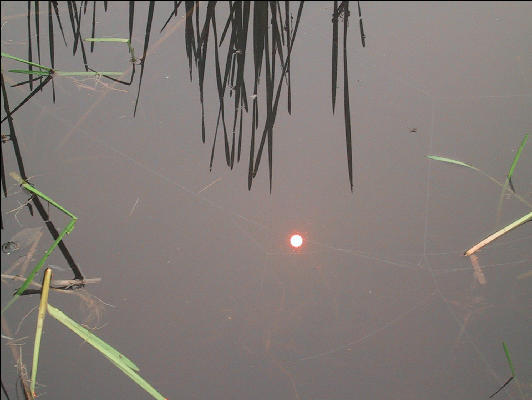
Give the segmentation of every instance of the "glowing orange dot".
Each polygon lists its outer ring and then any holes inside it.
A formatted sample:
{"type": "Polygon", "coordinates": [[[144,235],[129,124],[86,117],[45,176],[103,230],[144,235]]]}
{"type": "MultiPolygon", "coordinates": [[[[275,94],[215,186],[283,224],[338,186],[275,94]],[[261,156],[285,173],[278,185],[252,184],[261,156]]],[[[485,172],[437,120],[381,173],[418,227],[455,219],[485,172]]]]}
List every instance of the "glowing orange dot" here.
{"type": "Polygon", "coordinates": [[[293,234],[290,239],[290,243],[292,247],[297,248],[301,247],[303,243],[303,239],[301,235],[297,234],[293,234]]]}

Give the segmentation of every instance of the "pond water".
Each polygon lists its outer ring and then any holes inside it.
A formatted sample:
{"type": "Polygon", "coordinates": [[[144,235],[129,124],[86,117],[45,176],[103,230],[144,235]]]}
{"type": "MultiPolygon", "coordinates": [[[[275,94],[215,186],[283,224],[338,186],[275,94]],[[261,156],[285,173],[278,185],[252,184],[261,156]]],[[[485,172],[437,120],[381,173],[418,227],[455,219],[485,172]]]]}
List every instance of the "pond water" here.
{"type": "MultiPolygon", "coordinates": [[[[93,37],[128,38],[132,16],[131,46],[137,59],[133,67],[127,43],[76,43],[67,4],[57,5],[65,40],[52,6],[53,38],[50,42],[48,2],[40,4],[39,63],[57,70],[52,79],[2,125],[2,151],[7,197],[2,193],[2,244],[24,229],[38,228],[39,236],[30,270],[71,218],[45,201],[19,209],[30,198],[9,175],[13,170],[78,218],[75,228],[45,262],[55,266],[53,279],[102,278],[83,289],[51,293],[48,301],[133,360],[144,378],[168,399],[485,399],[512,375],[501,342],[508,346],[516,377],[495,398],[523,399],[532,398],[531,284],[532,224],[523,224],[467,258],[462,254],[471,246],[532,210],[532,142],[524,146],[507,194],[483,172],[503,184],[521,143],[532,127],[531,3],[359,3],[342,4],[333,19],[334,2],[305,3],[298,18],[299,3],[289,2],[289,29],[293,46],[287,45],[285,3],[272,3],[279,27],[272,23],[272,9],[251,4],[247,29],[242,28],[246,4],[234,3],[233,22],[223,34],[230,11],[229,3],[182,2],[172,18],[174,3],[135,3],[133,15],[127,2],[96,2],[93,37]],[[83,53],[93,70],[121,72],[120,83],[101,76],[63,76],[59,71],[85,71],[83,53]],[[465,162],[483,171],[428,159],[429,154],[465,162]],[[337,20],[337,80],[333,83],[334,23],[337,20]],[[302,247],[290,246],[292,234],[302,235],[302,247]],[[224,98],[225,137],[220,108],[220,87],[224,98]],[[252,143],[254,105],[258,118],[252,143]],[[256,158],[264,136],[260,165],[256,158]],[[205,69],[202,91],[198,81],[205,69]]],[[[152,398],[86,342],[50,317],[45,320],[36,391],[42,399],[152,398]]],[[[33,62],[38,62],[34,3],[15,2],[2,2],[2,52],[27,60],[30,36],[33,62]]],[[[22,359],[30,371],[36,315],[37,295],[22,296],[2,316],[3,337],[23,338],[22,359]]],[[[32,92],[28,85],[12,86],[28,77],[8,71],[28,66],[2,56],[2,73],[10,111],[32,92]]],[[[17,380],[13,348],[2,338],[2,382],[13,399],[17,380]]],[[[82,38],[92,37],[93,3],[77,4],[82,38]]],[[[2,279],[2,308],[22,282],[2,279]]],[[[3,275],[20,257],[2,252],[3,275]]],[[[7,115],[2,97],[2,119],[7,115]]]]}

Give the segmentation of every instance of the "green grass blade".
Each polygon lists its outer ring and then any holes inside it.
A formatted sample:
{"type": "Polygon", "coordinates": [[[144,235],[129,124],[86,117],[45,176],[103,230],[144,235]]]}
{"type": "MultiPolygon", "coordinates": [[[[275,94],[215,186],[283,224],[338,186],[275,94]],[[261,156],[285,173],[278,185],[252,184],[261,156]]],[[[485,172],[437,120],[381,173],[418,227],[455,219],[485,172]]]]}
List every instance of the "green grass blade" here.
{"type": "Polygon", "coordinates": [[[528,134],[527,133],[523,139],[514,159],[507,176],[508,179],[511,179],[516,166],[519,159],[522,151],[526,144],[528,138],[528,134]]]}
{"type": "Polygon", "coordinates": [[[90,42],[114,42],[129,43],[129,39],[125,38],[86,38],[85,41],[90,42]]]}
{"type": "Polygon", "coordinates": [[[505,343],[506,342],[502,342],[502,346],[503,346],[506,357],[512,374],[512,377],[515,377],[515,372],[509,353],[509,351],[505,343]]]}
{"type": "Polygon", "coordinates": [[[72,218],[78,219],[77,217],[63,207],[57,203],[52,199],[25,181],[15,172],[10,172],[10,176],[25,189],[35,194],[51,204],[72,218]]]}
{"type": "Polygon", "coordinates": [[[122,364],[117,364],[114,360],[107,357],[112,363],[131,379],[141,387],[153,397],[158,400],[168,400],[162,395],[137,373],[126,367],[122,364]]]}
{"type": "MultiPolygon", "coordinates": [[[[478,168],[460,161],[444,157],[429,155],[425,156],[430,159],[467,167],[474,170],[487,178],[497,185],[502,188],[505,185],[496,179],[478,168]]],[[[518,194],[511,191],[512,196],[514,197],[524,204],[525,204],[532,209],[532,203],[518,194]]]]}
{"type": "Polygon", "coordinates": [[[131,379],[155,398],[159,400],[166,400],[161,394],[139,375],[135,372],[139,370],[135,364],[111,346],[77,323],[61,311],[50,305],[48,305],[48,313],[66,326],[98,350],[118,368],[124,372],[131,379]]]}
{"type": "Polygon", "coordinates": [[[467,167],[472,169],[478,172],[478,168],[460,161],[444,157],[432,155],[427,155],[426,157],[433,160],[449,163],[453,164],[467,167]]]}
{"type": "MultiPolygon", "coordinates": [[[[13,56],[9,54],[3,52],[0,54],[4,57],[12,59],[23,63],[41,68],[46,71],[13,70],[8,70],[11,72],[23,74],[34,75],[46,76],[51,74],[53,70],[50,68],[36,63],[30,62],[21,58],[13,56]]],[[[83,71],[77,72],[57,71],[57,70],[53,73],[58,76],[96,76],[101,75],[106,76],[119,76],[123,74],[123,72],[109,72],[105,71],[103,72],[83,71]]],[[[131,47],[128,39],[113,40],[122,42],[125,40],[129,47],[131,53],[131,47]]],[[[101,40],[104,41],[112,41],[110,40],[101,40]]],[[[109,39],[114,39],[112,38],[106,38],[109,39]]]]}
{"type": "Polygon", "coordinates": [[[7,53],[1,52],[1,56],[4,57],[12,59],[23,63],[41,68],[49,71],[52,70],[50,67],[47,67],[40,64],[31,62],[27,60],[14,56],[11,55],[7,53]]]}
{"type": "Polygon", "coordinates": [[[13,70],[8,70],[8,72],[23,74],[32,75],[44,76],[48,76],[52,73],[51,72],[50,70],[43,71],[33,70],[29,70],[11,69],[13,70]]]}
{"type": "Polygon", "coordinates": [[[132,59],[136,59],[134,54],[134,50],[129,39],[125,38],[86,38],[85,41],[90,42],[113,42],[126,43],[128,44],[128,48],[131,55],[132,59]]]}
{"type": "Polygon", "coordinates": [[[73,320],[61,311],[50,305],[49,304],[48,309],[49,314],[55,318],[81,337],[90,344],[105,355],[128,368],[135,371],[139,371],[139,369],[132,361],[108,344],[88,330],[73,320]]]}
{"type": "Polygon", "coordinates": [[[500,218],[503,203],[504,199],[504,195],[506,192],[511,181],[512,176],[523,149],[526,144],[528,138],[528,134],[526,134],[522,141],[520,146],[516,154],[512,163],[501,191],[497,208],[495,225],[498,225],[500,218]]]}
{"type": "Polygon", "coordinates": [[[103,76],[107,75],[108,76],[119,76],[123,74],[123,72],[113,72],[101,71],[103,72],[95,71],[83,71],[75,72],[59,71],[55,71],[55,75],[60,76],[98,76],[102,75],[103,76]]]}
{"type": "MultiPolygon", "coordinates": [[[[506,342],[502,342],[503,348],[505,352],[508,363],[512,374],[508,380],[495,392],[491,395],[490,394],[489,398],[492,398],[506,387],[515,377],[515,373],[513,365],[511,361],[508,349],[505,343],[506,342]]],[[[523,395],[523,393],[520,394],[523,395]]]]}
{"type": "Polygon", "coordinates": [[[34,397],[36,397],[35,390],[36,379],[39,355],[41,336],[42,338],[42,330],[44,322],[48,300],[50,282],[52,275],[52,270],[49,268],[45,270],[42,286],[41,296],[38,314],[37,324],[34,347],[32,368],[31,383],[30,389],[34,397]]]}
{"type": "Polygon", "coordinates": [[[52,244],[49,249],[47,249],[44,255],[30,273],[22,285],[13,296],[3,309],[2,308],[1,314],[3,314],[18,298],[27,288],[35,276],[40,270],[49,256],[65,235],[73,230],[77,218],[70,221],[70,222],[63,230],[52,244]]]}

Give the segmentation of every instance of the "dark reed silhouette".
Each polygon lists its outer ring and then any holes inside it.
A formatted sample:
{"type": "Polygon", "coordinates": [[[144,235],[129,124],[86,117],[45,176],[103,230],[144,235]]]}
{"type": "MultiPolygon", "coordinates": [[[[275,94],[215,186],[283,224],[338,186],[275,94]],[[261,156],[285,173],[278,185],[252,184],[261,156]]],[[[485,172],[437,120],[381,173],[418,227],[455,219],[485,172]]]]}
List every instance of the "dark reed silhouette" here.
{"type": "MultiPolygon", "coordinates": [[[[214,53],[213,65],[215,70],[219,107],[211,143],[211,154],[209,168],[213,166],[219,130],[223,130],[223,144],[226,165],[232,169],[241,159],[244,133],[249,131],[248,190],[260,168],[263,153],[267,150],[269,184],[272,191],[274,129],[282,86],[287,88],[287,112],[291,114],[292,102],[292,77],[290,68],[291,56],[303,10],[304,2],[299,2],[295,24],[290,2],[269,1],[252,3],[248,1],[201,3],[197,1],[173,1],[170,13],[161,25],[161,32],[166,28],[172,19],[178,17],[179,9],[184,9],[185,25],[185,49],[188,61],[190,80],[197,74],[201,111],[201,139],[205,144],[207,137],[204,84],[210,40],[214,53]],[[244,79],[247,55],[252,52],[253,83],[251,92],[244,79]],[[215,10],[225,4],[229,5],[229,15],[222,25],[218,25],[215,10]],[[226,103],[231,97],[233,102],[232,112],[226,116],[226,103]],[[265,86],[265,99],[259,98],[261,84],[265,86]],[[244,115],[250,112],[252,117],[248,128],[244,115]],[[252,48],[248,45],[248,34],[251,34],[252,48]],[[222,46],[225,42],[226,53],[222,55],[222,46]],[[200,7],[206,7],[205,12],[200,14],[200,7]]],[[[349,24],[349,1],[333,1],[332,6],[332,111],[335,112],[338,78],[339,21],[343,23],[342,54],[343,58],[344,118],[348,174],[351,191],[354,187],[352,151],[351,114],[349,99],[349,81],[347,59],[347,32],[349,24]]],[[[87,14],[88,2],[82,3],[67,1],[67,8],[73,37],[72,50],[74,57],[81,48],[82,65],[86,71],[94,71],[90,66],[85,49],[82,24],[87,14]]],[[[131,86],[135,75],[135,65],[139,63],[141,68],[133,115],[138,109],[156,2],[150,0],[145,28],[143,53],[140,58],[131,57],[131,75],[129,80],[121,80],[108,76],[104,77],[120,84],[131,86]]],[[[47,9],[49,53],[51,68],[56,68],[53,13],[65,44],[68,46],[60,16],[60,8],[57,2],[49,1],[47,9]]],[[[31,94],[11,112],[16,111],[37,93],[34,89],[34,80],[39,79],[38,92],[51,81],[53,101],[55,97],[54,80],[41,75],[37,78],[30,74],[28,80],[18,84],[29,84],[31,94]]],[[[33,12],[37,46],[37,59],[41,61],[40,11],[38,2],[34,2],[33,12]]],[[[31,16],[32,8],[28,1],[27,29],[28,45],[28,61],[33,61],[31,16]]],[[[89,30],[92,38],[96,33],[97,4],[93,1],[89,30]]],[[[129,5],[129,39],[131,44],[134,23],[135,3],[131,1],[129,5]]],[[[365,38],[360,3],[357,2],[361,43],[365,48],[365,38]]],[[[104,2],[103,12],[108,12],[108,3],[104,2]]],[[[96,42],[91,42],[92,53],[96,42]]],[[[36,68],[29,64],[29,71],[36,68]]]]}
{"type": "MultiPolygon", "coordinates": [[[[17,163],[19,175],[26,181],[28,180],[25,169],[22,154],[18,142],[15,128],[11,110],[10,112],[9,102],[5,88],[3,73],[0,73],[0,80],[3,105],[7,118],[9,129],[10,141],[12,144],[17,163]]],[[[32,195],[31,200],[36,208],[41,218],[54,240],[55,240],[59,237],[59,233],[51,219],[45,207],[39,197],[32,195]]],[[[83,281],[84,277],[67,247],[62,240],[58,245],[58,246],[65,260],[73,272],[75,280],[83,281]]],[[[5,178],[3,164],[3,155],[2,158],[2,180],[4,186],[5,184],[5,178]]],[[[4,195],[8,195],[5,191],[4,195]]]]}

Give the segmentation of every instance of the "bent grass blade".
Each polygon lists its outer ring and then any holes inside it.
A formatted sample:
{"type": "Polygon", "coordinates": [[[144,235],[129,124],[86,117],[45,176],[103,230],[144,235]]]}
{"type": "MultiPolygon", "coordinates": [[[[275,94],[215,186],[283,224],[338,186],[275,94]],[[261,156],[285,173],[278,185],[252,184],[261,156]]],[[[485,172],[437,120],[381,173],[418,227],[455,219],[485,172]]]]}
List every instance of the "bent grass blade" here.
{"type": "MultiPolygon", "coordinates": [[[[427,155],[426,157],[433,160],[457,165],[466,167],[471,169],[481,174],[502,188],[504,184],[475,166],[456,160],[450,158],[433,155],[427,155]]],[[[516,193],[511,192],[512,195],[524,204],[525,204],[532,209],[532,203],[516,193]]]]}
{"type": "Polygon", "coordinates": [[[22,285],[2,310],[1,315],[11,306],[26,289],[36,274],[40,271],[46,260],[61,241],[65,235],[69,234],[74,228],[77,218],[76,216],[57,203],[52,199],[38,190],[34,187],[25,181],[15,172],[11,172],[10,176],[20,184],[25,189],[41,198],[71,217],[71,221],[67,225],[61,232],[57,238],[47,250],[44,255],[30,273],[22,285]]]}
{"type": "Polygon", "coordinates": [[[50,283],[52,275],[52,271],[50,268],[46,268],[44,276],[42,286],[41,296],[38,314],[37,325],[34,346],[32,369],[31,380],[31,384],[30,388],[33,396],[36,397],[35,391],[36,379],[39,355],[41,336],[42,338],[42,331],[47,307],[50,283]]]}
{"type": "Polygon", "coordinates": [[[492,398],[508,385],[515,377],[515,372],[509,353],[508,349],[504,341],[502,344],[511,372],[512,373],[509,379],[495,392],[491,395],[490,394],[489,398],[492,398]]]}
{"type": "Polygon", "coordinates": [[[37,66],[35,67],[41,68],[48,71],[52,71],[52,68],[44,66],[40,64],[28,61],[24,59],[14,56],[11,55],[7,53],[1,52],[1,56],[4,57],[27,64],[28,65],[37,66]]]}
{"type": "Polygon", "coordinates": [[[132,361],[108,344],[88,330],[80,325],[65,314],[60,310],[49,304],[47,308],[49,314],[67,327],[103,354],[107,358],[118,368],[124,372],[131,379],[157,400],[166,400],[162,395],[136,372],[140,370],[132,361]]]}
{"type": "Polygon", "coordinates": [[[508,180],[511,180],[514,171],[521,154],[521,153],[525,146],[528,139],[528,134],[526,134],[522,141],[511,166],[507,176],[508,180]]]}
{"type": "Polygon", "coordinates": [[[514,192],[512,184],[512,179],[513,173],[519,160],[521,153],[525,146],[528,139],[528,134],[526,134],[523,139],[517,151],[504,183],[499,199],[496,216],[496,226],[499,222],[504,196],[509,185],[512,187],[512,192],[514,192]]]}
{"type": "Polygon", "coordinates": [[[21,178],[16,172],[10,172],[10,176],[25,189],[35,194],[52,205],[60,210],[72,218],[77,220],[77,217],[73,214],[57,203],[52,199],[21,178]]]}

